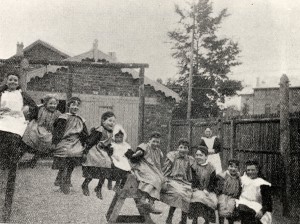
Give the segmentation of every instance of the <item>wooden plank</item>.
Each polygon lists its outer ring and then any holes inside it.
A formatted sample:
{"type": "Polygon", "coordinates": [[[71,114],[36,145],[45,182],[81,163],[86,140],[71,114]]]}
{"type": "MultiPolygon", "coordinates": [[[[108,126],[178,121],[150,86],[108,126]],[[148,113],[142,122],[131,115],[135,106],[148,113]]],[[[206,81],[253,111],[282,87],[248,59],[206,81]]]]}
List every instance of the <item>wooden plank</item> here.
{"type": "Polygon", "coordinates": [[[3,210],[3,214],[2,218],[5,223],[10,221],[11,214],[13,201],[13,198],[15,190],[15,184],[17,168],[18,165],[16,164],[12,164],[12,167],[9,169],[8,173],[6,189],[4,205],[3,210]]]}

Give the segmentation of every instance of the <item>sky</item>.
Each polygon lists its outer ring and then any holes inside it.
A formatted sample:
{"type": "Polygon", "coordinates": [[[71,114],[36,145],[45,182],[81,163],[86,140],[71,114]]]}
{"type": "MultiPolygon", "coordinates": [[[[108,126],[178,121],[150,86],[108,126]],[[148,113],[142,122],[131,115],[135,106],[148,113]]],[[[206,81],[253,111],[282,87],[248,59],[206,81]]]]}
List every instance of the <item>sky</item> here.
{"type": "MultiPolygon", "coordinates": [[[[116,52],[117,57],[120,62],[148,63],[150,67],[145,74],[152,79],[162,78],[164,80],[177,76],[176,62],[171,56],[171,46],[166,32],[173,30],[179,18],[174,11],[174,5],[178,4],[183,7],[193,0],[90,0],[86,1],[78,0],[0,0],[0,58],[7,58],[16,53],[16,42],[23,42],[25,47],[38,39],[48,42],[55,47],[73,56],[91,50],[94,39],[98,39],[99,49],[104,52],[116,52]]],[[[241,49],[239,60],[243,63],[239,66],[234,68],[230,78],[241,80],[245,86],[254,87],[258,77],[260,85],[271,86],[278,86],[280,77],[283,73],[287,74],[291,81],[291,86],[300,85],[300,75],[298,79],[300,68],[300,25],[299,21],[300,13],[300,4],[293,0],[213,0],[213,6],[215,14],[226,7],[231,15],[224,20],[218,33],[222,37],[228,37],[238,42],[241,49]]]]}

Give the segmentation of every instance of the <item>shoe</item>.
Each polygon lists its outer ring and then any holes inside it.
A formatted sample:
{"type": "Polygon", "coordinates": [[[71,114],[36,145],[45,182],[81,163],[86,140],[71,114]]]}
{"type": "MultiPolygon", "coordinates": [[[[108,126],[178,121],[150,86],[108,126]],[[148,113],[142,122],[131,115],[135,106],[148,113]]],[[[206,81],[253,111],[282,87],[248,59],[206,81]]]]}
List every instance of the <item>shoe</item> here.
{"type": "Polygon", "coordinates": [[[55,180],[54,185],[56,186],[60,186],[60,181],[59,180],[55,180]]]}
{"type": "Polygon", "coordinates": [[[82,184],[81,188],[82,188],[83,195],[88,196],[90,195],[89,189],[87,185],[86,184],[82,184]]]}
{"type": "Polygon", "coordinates": [[[70,185],[68,184],[62,184],[60,187],[61,191],[65,194],[69,194],[70,192],[70,185]]]}
{"type": "Polygon", "coordinates": [[[103,195],[102,197],[101,189],[97,191],[96,192],[96,196],[101,200],[103,200],[103,195]]]}

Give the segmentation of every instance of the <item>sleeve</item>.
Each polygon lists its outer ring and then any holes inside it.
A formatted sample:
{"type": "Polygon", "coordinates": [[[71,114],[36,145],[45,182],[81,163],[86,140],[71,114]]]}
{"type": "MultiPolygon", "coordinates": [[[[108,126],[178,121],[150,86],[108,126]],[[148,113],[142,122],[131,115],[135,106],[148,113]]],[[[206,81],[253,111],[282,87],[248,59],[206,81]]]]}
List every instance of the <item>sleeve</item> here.
{"type": "Polygon", "coordinates": [[[199,145],[202,146],[208,147],[207,146],[204,140],[201,138],[200,141],[199,145]]]}
{"type": "Polygon", "coordinates": [[[80,140],[83,146],[84,145],[85,145],[88,135],[88,131],[85,123],[83,123],[83,129],[81,133],[79,135],[80,140]]]}
{"type": "Polygon", "coordinates": [[[223,190],[225,179],[219,175],[217,175],[216,178],[216,183],[217,181],[216,187],[216,191],[215,189],[216,194],[220,195],[221,194],[223,193],[223,190]]]}
{"type": "Polygon", "coordinates": [[[52,140],[52,144],[57,145],[62,139],[64,135],[65,130],[67,122],[67,120],[63,118],[58,118],[54,123],[53,135],[52,140]]]}
{"type": "Polygon", "coordinates": [[[213,147],[216,153],[218,153],[222,151],[222,147],[220,139],[217,137],[216,137],[214,142],[214,146],[213,147]]]}
{"type": "Polygon", "coordinates": [[[216,173],[217,172],[213,171],[210,176],[209,184],[208,185],[207,190],[210,192],[215,192],[216,194],[217,188],[217,180],[216,173]]]}
{"type": "Polygon", "coordinates": [[[171,160],[167,158],[166,158],[165,162],[164,162],[162,170],[165,177],[169,177],[171,175],[172,171],[173,164],[171,160]]]}
{"type": "Polygon", "coordinates": [[[271,191],[271,187],[267,185],[263,185],[259,188],[261,188],[262,202],[262,209],[263,213],[268,212],[272,212],[272,202],[271,191]]]}
{"type": "Polygon", "coordinates": [[[195,170],[192,166],[191,168],[192,178],[191,185],[193,189],[198,187],[199,185],[199,178],[198,180],[197,175],[195,170]]]}
{"type": "Polygon", "coordinates": [[[91,131],[90,135],[86,137],[86,139],[85,144],[86,142],[85,152],[88,152],[89,148],[90,149],[100,141],[102,136],[102,132],[98,131],[94,128],[92,128],[91,131]]]}
{"type": "Polygon", "coordinates": [[[30,106],[29,107],[29,113],[28,118],[29,120],[36,119],[37,119],[38,115],[38,112],[39,108],[38,107],[34,101],[27,93],[23,92],[22,91],[23,102],[24,100],[24,105],[30,106]]]}

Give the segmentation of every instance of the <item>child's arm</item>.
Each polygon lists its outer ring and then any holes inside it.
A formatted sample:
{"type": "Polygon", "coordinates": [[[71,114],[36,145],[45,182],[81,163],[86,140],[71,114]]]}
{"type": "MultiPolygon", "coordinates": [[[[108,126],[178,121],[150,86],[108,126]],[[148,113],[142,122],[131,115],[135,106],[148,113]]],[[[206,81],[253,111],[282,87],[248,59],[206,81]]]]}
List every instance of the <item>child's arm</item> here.
{"type": "Polygon", "coordinates": [[[192,189],[197,189],[199,185],[200,185],[199,180],[197,176],[196,172],[193,168],[192,166],[191,168],[192,178],[191,185],[192,189]]]}
{"type": "Polygon", "coordinates": [[[140,148],[137,148],[137,151],[131,156],[134,157],[140,157],[144,155],[144,150],[140,148]]]}
{"type": "Polygon", "coordinates": [[[213,171],[210,176],[209,185],[208,183],[207,191],[211,192],[215,192],[216,194],[217,188],[217,180],[216,173],[217,172],[213,171]]]}
{"type": "Polygon", "coordinates": [[[98,143],[102,136],[102,132],[98,130],[97,130],[94,128],[92,128],[91,133],[89,136],[87,136],[85,143],[85,148],[83,152],[83,154],[87,154],[90,149],[95,145],[98,143]]]}
{"type": "Polygon", "coordinates": [[[22,94],[24,106],[28,106],[28,118],[29,120],[36,119],[37,119],[38,115],[38,111],[39,109],[35,102],[27,93],[23,92],[22,93],[22,94]]]}
{"type": "Polygon", "coordinates": [[[80,140],[83,146],[84,144],[85,146],[86,141],[88,137],[88,131],[85,123],[83,123],[83,130],[82,131],[79,135],[80,140]]]}
{"type": "Polygon", "coordinates": [[[64,135],[65,130],[67,122],[67,120],[63,118],[58,118],[54,123],[53,125],[54,127],[53,133],[52,142],[53,145],[57,145],[62,139],[64,135]]]}

